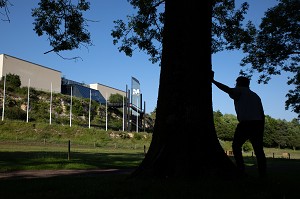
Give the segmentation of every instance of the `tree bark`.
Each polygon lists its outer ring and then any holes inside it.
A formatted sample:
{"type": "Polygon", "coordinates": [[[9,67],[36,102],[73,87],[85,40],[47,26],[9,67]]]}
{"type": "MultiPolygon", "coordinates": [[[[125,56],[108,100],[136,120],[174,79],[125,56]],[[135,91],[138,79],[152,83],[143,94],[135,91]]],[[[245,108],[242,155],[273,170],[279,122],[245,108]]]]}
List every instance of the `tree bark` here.
{"type": "Polygon", "coordinates": [[[211,70],[211,31],[212,9],[211,0],[197,1],[199,0],[165,0],[165,12],[166,16],[165,21],[161,69],[156,115],[156,120],[151,145],[144,159],[137,169],[132,173],[131,177],[202,177],[210,174],[214,175],[225,174],[235,172],[235,166],[226,154],[220,144],[217,137],[214,125],[212,102],[212,85],[210,80],[211,70]]]}

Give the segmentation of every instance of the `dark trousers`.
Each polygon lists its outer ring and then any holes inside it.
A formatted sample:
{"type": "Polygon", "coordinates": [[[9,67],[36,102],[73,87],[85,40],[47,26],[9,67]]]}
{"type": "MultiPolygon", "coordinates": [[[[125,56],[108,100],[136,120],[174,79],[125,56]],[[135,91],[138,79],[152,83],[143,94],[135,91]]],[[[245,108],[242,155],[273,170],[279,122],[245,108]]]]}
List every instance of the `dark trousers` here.
{"type": "Polygon", "coordinates": [[[236,165],[240,171],[244,172],[245,170],[245,166],[242,154],[242,147],[244,143],[248,140],[250,141],[254,150],[256,156],[259,175],[263,177],[266,173],[266,159],[265,154],[263,148],[263,143],[264,125],[264,121],[259,121],[257,120],[253,121],[240,121],[236,128],[232,145],[233,152],[236,164],[236,165]]]}

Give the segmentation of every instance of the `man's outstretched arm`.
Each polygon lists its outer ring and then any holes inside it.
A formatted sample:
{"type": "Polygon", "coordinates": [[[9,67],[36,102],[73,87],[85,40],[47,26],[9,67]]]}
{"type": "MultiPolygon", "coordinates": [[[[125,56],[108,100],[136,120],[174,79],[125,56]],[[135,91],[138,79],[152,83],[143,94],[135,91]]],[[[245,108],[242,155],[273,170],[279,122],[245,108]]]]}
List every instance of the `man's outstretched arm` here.
{"type": "Polygon", "coordinates": [[[211,71],[211,82],[217,86],[218,88],[224,92],[228,93],[230,96],[232,93],[232,89],[226,85],[223,84],[219,82],[214,79],[214,71],[211,71]]]}
{"type": "Polygon", "coordinates": [[[216,82],[213,78],[212,83],[214,84],[221,90],[229,94],[230,94],[231,88],[226,85],[223,84],[217,81],[216,82]]]}

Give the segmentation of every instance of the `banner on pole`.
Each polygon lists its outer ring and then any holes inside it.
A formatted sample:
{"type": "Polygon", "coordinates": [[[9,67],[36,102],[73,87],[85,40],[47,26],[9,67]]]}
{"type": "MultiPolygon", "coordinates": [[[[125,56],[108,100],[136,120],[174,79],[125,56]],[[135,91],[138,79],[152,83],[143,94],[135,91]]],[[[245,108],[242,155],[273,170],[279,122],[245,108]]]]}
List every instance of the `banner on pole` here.
{"type": "MultiPolygon", "coordinates": [[[[134,107],[139,109],[140,108],[138,102],[139,104],[140,98],[140,93],[141,95],[140,87],[140,83],[136,78],[132,77],[131,84],[132,84],[131,99],[131,103],[134,107]]],[[[133,114],[135,115],[138,113],[135,111],[133,111],[133,114]]]]}

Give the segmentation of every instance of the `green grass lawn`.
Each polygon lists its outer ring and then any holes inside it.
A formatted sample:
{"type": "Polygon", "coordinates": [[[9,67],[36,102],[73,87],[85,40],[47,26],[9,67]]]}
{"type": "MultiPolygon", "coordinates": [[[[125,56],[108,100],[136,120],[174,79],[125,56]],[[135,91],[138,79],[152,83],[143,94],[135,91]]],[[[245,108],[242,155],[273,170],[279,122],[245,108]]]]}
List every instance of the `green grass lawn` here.
{"type": "MultiPolygon", "coordinates": [[[[146,180],[128,179],[129,174],[113,174],[84,176],[60,176],[45,178],[26,179],[22,178],[0,179],[0,199],[26,198],[30,199],[39,198],[47,199],[58,198],[73,198],[136,199],[146,198],[165,199],[184,199],[205,198],[209,199],[213,198],[250,199],[264,199],[268,198],[273,199],[290,199],[299,198],[300,176],[300,159],[289,159],[268,157],[268,167],[269,175],[267,179],[258,179],[254,157],[248,156],[245,158],[247,165],[248,178],[239,180],[212,178],[206,178],[199,180],[180,180],[176,179],[152,180],[146,180]]],[[[23,143],[12,143],[2,142],[0,145],[0,172],[6,172],[14,170],[57,169],[87,169],[108,168],[133,169],[137,167],[144,157],[143,149],[127,149],[110,147],[106,148],[76,145],[78,146],[71,146],[70,155],[68,160],[68,146],[66,145],[23,143]]],[[[279,154],[285,152],[274,149],[279,154]]],[[[268,153],[272,152],[268,148],[268,153]]]]}
{"type": "Polygon", "coordinates": [[[53,169],[55,170],[60,169],[112,169],[112,168],[119,169],[133,168],[138,166],[144,156],[144,152],[140,149],[125,149],[105,148],[81,146],[71,146],[69,154],[68,145],[36,145],[27,143],[26,145],[21,143],[18,144],[14,143],[0,143],[0,172],[19,170],[30,170],[53,169]]]}

